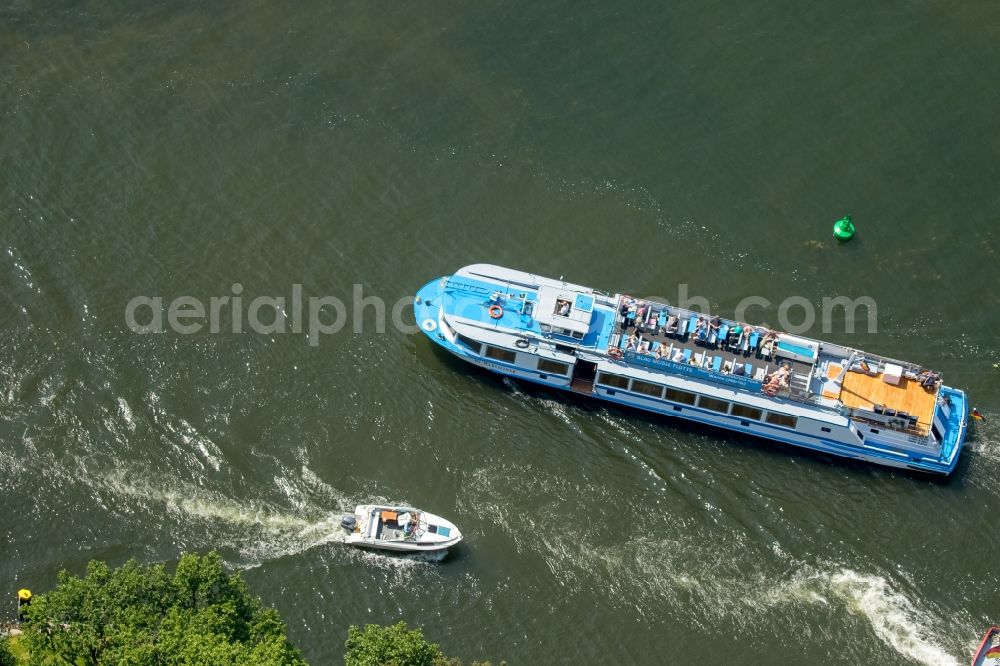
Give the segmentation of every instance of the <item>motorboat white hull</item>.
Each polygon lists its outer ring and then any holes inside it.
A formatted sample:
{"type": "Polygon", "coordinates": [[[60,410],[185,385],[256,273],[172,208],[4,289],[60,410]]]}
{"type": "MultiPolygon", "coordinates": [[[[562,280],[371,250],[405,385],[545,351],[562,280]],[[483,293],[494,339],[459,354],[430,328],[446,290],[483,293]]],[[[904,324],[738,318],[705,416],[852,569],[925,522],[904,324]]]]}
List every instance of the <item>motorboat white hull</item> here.
{"type": "Polygon", "coordinates": [[[358,505],[353,516],[345,516],[343,526],[349,530],[344,542],[358,547],[398,552],[431,552],[444,550],[458,544],[462,539],[462,534],[454,524],[439,516],[413,508],[384,505],[358,505]]]}

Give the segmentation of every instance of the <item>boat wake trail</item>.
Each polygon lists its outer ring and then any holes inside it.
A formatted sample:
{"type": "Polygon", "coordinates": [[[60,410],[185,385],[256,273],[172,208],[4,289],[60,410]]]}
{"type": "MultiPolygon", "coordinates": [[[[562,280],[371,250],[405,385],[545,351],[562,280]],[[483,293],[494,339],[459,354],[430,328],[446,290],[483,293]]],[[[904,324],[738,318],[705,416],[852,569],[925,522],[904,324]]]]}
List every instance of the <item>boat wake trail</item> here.
{"type": "Polygon", "coordinates": [[[740,637],[750,641],[763,637],[774,641],[775,627],[788,628],[788,634],[777,637],[794,650],[797,635],[808,635],[834,627],[853,626],[843,635],[869,634],[870,641],[841,641],[835,647],[846,663],[871,663],[888,650],[922,664],[951,665],[968,646],[961,641],[968,625],[957,613],[915,600],[908,583],[874,567],[849,568],[833,562],[808,562],[786,552],[776,543],[762,543],[756,535],[718,525],[700,525],[677,515],[655,501],[638,501],[627,489],[592,484],[587,521],[565,520],[581,510],[565,480],[525,464],[509,469],[502,465],[479,470],[471,480],[469,513],[490,517],[520,555],[536,555],[544,561],[552,578],[570,595],[588,596],[597,587],[607,592],[601,601],[642,619],[663,618],[665,607],[674,620],[713,632],[723,625],[733,626],[740,637]],[[511,497],[533,509],[525,512],[511,505],[511,497]],[[622,533],[621,525],[638,526],[622,533]]]}
{"type": "Polygon", "coordinates": [[[972,436],[966,445],[968,450],[960,455],[969,454],[969,464],[966,476],[973,484],[995,494],[1000,494],[1000,429],[996,424],[995,418],[985,422],[974,422],[972,436]]]}
{"type": "Polygon", "coordinates": [[[124,473],[92,477],[88,482],[103,495],[110,495],[108,506],[113,512],[158,515],[161,527],[172,531],[180,545],[186,548],[231,550],[238,560],[229,564],[251,569],[267,561],[299,553],[329,543],[339,543],[342,539],[339,527],[340,514],[346,505],[327,508],[309,504],[299,507],[292,513],[286,508],[261,500],[236,500],[220,492],[174,482],[167,485],[138,480],[124,473]]]}
{"type": "Polygon", "coordinates": [[[794,574],[788,582],[773,589],[769,594],[774,603],[788,602],[807,605],[824,604],[836,605],[866,620],[877,638],[900,654],[919,663],[931,666],[957,666],[960,662],[942,646],[944,638],[931,633],[930,628],[944,625],[943,619],[916,607],[910,599],[895,589],[885,577],[871,574],[862,574],[846,568],[833,568],[818,571],[806,566],[794,574]]]}
{"type": "Polygon", "coordinates": [[[555,400],[532,396],[524,392],[513,380],[508,377],[503,377],[502,381],[505,387],[507,387],[516,398],[524,402],[540,405],[544,409],[550,414],[575,430],[579,430],[578,426],[573,420],[569,414],[567,405],[555,400]]]}

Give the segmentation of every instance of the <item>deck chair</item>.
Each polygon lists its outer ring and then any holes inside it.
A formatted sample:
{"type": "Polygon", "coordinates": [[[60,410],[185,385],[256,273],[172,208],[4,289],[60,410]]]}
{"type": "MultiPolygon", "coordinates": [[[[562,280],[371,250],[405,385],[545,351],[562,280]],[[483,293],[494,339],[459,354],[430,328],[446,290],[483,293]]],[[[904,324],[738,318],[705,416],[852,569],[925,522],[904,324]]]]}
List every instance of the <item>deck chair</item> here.
{"type": "Polygon", "coordinates": [[[715,372],[720,372],[722,367],[723,360],[722,355],[715,357],[712,363],[712,370],[715,372]]]}
{"type": "Polygon", "coordinates": [[[729,344],[731,350],[736,351],[741,351],[744,347],[746,343],[747,334],[745,329],[738,334],[735,333],[735,330],[731,330],[729,344]]]}
{"type": "Polygon", "coordinates": [[[725,344],[727,340],[728,336],[729,328],[728,324],[722,323],[718,330],[717,341],[720,346],[725,344]]]}
{"type": "Polygon", "coordinates": [[[749,351],[753,352],[757,351],[760,340],[760,334],[756,332],[752,332],[749,337],[748,344],[749,351]]]}
{"type": "Polygon", "coordinates": [[[749,353],[750,349],[750,336],[744,329],[744,331],[741,337],[741,341],[738,346],[739,347],[739,351],[745,355],[749,353]]]}
{"type": "Polygon", "coordinates": [[[676,328],[675,337],[680,338],[684,336],[687,330],[689,323],[689,319],[683,319],[677,321],[676,328]]]}
{"type": "Polygon", "coordinates": [[[757,369],[754,378],[757,381],[763,381],[766,375],[766,368],[762,367],[757,369]]]}
{"type": "Polygon", "coordinates": [[[745,369],[745,376],[749,378],[753,376],[753,368],[752,364],[748,363],[744,363],[745,369]]]}
{"type": "Polygon", "coordinates": [[[690,349],[685,349],[684,351],[683,358],[683,362],[685,363],[689,363],[692,355],[692,350],[690,349]]]}

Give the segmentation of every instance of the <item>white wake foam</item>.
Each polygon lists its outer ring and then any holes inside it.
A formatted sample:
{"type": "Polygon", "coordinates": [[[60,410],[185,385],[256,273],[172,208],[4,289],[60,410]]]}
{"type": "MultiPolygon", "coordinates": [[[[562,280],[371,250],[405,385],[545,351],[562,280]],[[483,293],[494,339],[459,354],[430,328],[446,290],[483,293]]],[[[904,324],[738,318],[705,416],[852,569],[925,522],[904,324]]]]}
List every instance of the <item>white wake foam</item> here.
{"type": "Polygon", "coordinates": [[[806,567],[798,571],[787,584],[774,588],[769,595],[774,603],[779,603],[786,600],[842,606],[850,613],[862,616],[871,627],[876,637],[899,653],[917,662],[931,666],[956,666],[960,663],[942,647],[943,638],[933,635],[931,628],[943,626],[945,620],[917,607],[909,598],[894,588],[886,578],[873,574],[862,574],[847,568],[831,568],[827,570],[816,570],[806,567]]]}

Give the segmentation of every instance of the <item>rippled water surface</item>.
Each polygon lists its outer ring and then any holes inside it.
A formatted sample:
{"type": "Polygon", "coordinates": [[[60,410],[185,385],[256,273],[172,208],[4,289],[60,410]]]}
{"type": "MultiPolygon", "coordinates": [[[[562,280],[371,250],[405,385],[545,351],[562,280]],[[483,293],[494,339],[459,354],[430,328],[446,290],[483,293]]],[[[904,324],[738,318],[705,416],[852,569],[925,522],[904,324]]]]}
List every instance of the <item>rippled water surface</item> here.
{"type": "Polygon", "coordinates": [[[374,305],[357,312],[357,291],[392,305],[432,278],[476,261],[489,261],[610,290],[676,299],[680,284],[729,316],[744,296],[767,298],[749,318],[774,323],[783,298],[870,295],[878,304],[878,332],[815,325],[810,334],[938,368],[988,416],[1000,408],[998,281],[1000,7],[993,3],[736,3],[271,3],[14,2],[0,6],[0,388],[0,587],[46,589],[61,567],[80,573],[88,559],[174,561],[181,552],[217,549],[289,623],[291,636],[313,663],[337,663],[349,624],[407,619],[455,656],[519,663],[730,663],[966,664],[983,628],[997,619],[1000,418],[979,425],[953,478],[943,482],[845,462],[520,385],[465,366],[389,323],[380,334],[374,305]],[[336,542],[338,513],[373,498],[412,503],[453,519],[468,537],[447,559],[390,557],[347,549],[336,542]],[[243,332],[234,334],[233,307],[221,308],[219,334],[132,333],[123,318],[129,299],[230,296],[241,285],[243,332]],[[341,297],[349,322],[337,335],[255,334],[245,324],[247,303],[259,296],[290,297],[297,283],[305,296],[341,297]],[[860,234],[847,245],[835,246],[829,228],[845,211],[854,215],[860,234]]]}

